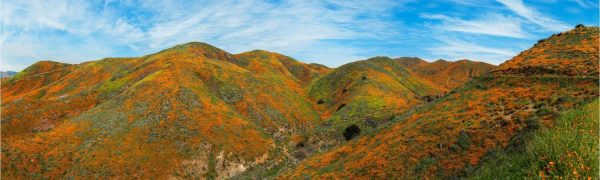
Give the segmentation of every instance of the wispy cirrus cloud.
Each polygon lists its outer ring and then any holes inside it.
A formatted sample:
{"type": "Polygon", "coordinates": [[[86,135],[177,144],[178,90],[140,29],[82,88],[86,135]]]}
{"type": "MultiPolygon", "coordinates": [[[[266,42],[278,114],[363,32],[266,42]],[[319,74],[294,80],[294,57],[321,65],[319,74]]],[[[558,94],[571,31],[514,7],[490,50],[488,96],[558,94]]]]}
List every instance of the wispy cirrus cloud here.
{"type": "Polygon", "coordinates": [[[580,6],[584,8],[596,8],[596,10],[599,6],[598,5],[598,1],[590,0],[569,0],[576,3],[580,6]]]}
{"type": "Polygon", "coordinates": [[[525,4],[520,0],[481,1],[477,0],[453,0],[431,1],[403,0],[360,1],[356,0],[325,0],[303,1],[278,0],[211,1],[159,0],[104,0],[92,1],[70,0],[2,0],[0,14],[1,35],[0,44],[0,70],[19,70],[39,60],[47,59],[73,63],[115,56],[139,56],[155,52],[184,42],[199,41],[208,43],[233,53],[237,53],[254,49],[262,49],[282,53],[307,62],[317,62],[333,67],[359,59],[382,55],[393,56],[413,56],[437,58],[461,58],[473,57],[490,62],[504,61],[508,52],[518,52],[528,47],[538,39],[565,29],[580,23],[591,25],[598,21],[596,2],[581,0],[559,1],[555,0],[529,1],[525,4]],[[465,51],[460,48],[471,48],[479,51],[465,51]]]}
{"type": "Polygon", "coordinates": [[[474,60],[486,60],[486,62],[494,64],[499,64],[509,59],[517,53],[513,50],[501,48],[495,48],[482,45],[471,42],[467,42],[459,39],[445,38],[441,39],[442,43],[440,46],[433,47],[427,49],[432,53],[441,56],[442,58],[455,59],[462,59],[464,58],[474,60]]]}
{"type": "MultiPolygon", "coordinates": [[[[481,8],[475,11],[482,11],[486,13],[457,13],[453,12],[449,14],[431,13],[423,13],[420,17],[434,21],[428,23],[438,42],[434,43],[432,47],[426,49],[432,54],[447,58],[452,58],[467,57],[477,59],[482,59],[493,64],[497,64],[506,60],[515,55],[520,50],[536,39],[542,34],[567,30],[571,27],[565,23],[537,10],[540,5],[557,4],[555,1],[539,2],[537,6],[531,5],[527,5],[521,0],[496,0],[498,3],[484,1],[462,0],[448,0],[460,5],[458,8],[467,7],[472,8],[474,7],[481,8]],[[451,32],[463,32],[462,36],[451,32]]],[[[581,6],[587,6],[586,2],[577,2],[581,6]]]]}
{"type": "MultiPolygon", "coordinates": [[[[217,46],[234,53],[256,49],[265,49],[279,52],[303,59],[308,57],[310,61],[326,60],[324,64],[335,66],[342,64],[345,60],[356,57],[365,50],[360,48],[328,43],[328,46],[318,48],[335,52],[346,52],[335,56],[321,56],[326,53],[305,53],[322,41],[341,39],[389,39],[401,34],[401,21],[389,17],[392,9],[400,7],[409,2],[381,1],[367,3],[355,1],[215,1],[208,2],[166,1],[152,0],[140,1],[121,1],[90,2],[86,1],[59,1],[51,2],[31,1],[3,1],[2,24],[8,30],[17,30],[39,40],[37,44],[26,45],[21,36],[7,36],[2,48],[11,49],[21,46],[38,47],[45,50],[53,49],[59,41],[45,37],[63,35],[73,40],[105,45],[112,43],[117,45],[107,45],[113,49],[105,53],[90,53],[85,58],[99,58],[117,53],[124,46],[129,48],[127,55],[141,55],[167,48],[174,45],[191,41],[203,41],[217,46]]],[[[41,57],[17,51],[4,50],[3,61],[24,66],[41,57]]],[[[56,48],[54,52],[65,54],[74,54],[71,52],[58,52],[56,48]]],[[[56,60],[74,62],[64,59],[66,55],[56,60]]],[[[45,58],[56,58],[56,56],[41,56],[45,58]]]]}
{"type": "Polygon", "coordinates": [[[526,38],[530,36],[529,34],[522,29],[521,25],[522,23],[520,19],[505,15],[499,14],[493,13],[495,14],[487,14],[483,16],[470,20],[465,20],[463,19],[450,17],[445,15],[435,14],[422,14],[421,17],[428,19],[438,20],[442,23],[434,27],[449,31],[455,31],[469,33],[499,36],[517,38],[526,38]]]}
{"type": "Polygon", "coordinates": [[[522,0],[496,0],[505,6],[516,14],[535,24],[540,26],[550,31],[563,31],[568,29],[571,27],[564,23],[539,12],[535,9],[531,7],[525,5],[522,0]]]}

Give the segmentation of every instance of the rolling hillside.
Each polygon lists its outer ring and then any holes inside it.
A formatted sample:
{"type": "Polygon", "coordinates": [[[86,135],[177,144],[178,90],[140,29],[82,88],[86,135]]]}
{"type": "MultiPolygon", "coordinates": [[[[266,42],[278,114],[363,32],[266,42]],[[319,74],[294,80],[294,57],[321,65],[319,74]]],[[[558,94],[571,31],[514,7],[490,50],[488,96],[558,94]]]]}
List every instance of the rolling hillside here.
{"type": "MultiPolygon", "coordinates": [[[[344,142],[351,137],[343,136],[343,129],[354,123],[364,131],[376,130],[378,125],[386,123],[395,116],[403,113],[412,107],[426,103],[425,96],[435,96],[443,92],[430,82],[420,78],[390,58],[384,57],[376,57],[367,60],[350,63],[339,67],[314,82],[307,87],[307,94],[317,105],[317,109],[323,113],[320,118],[324,120],[302,135],[301,141],[293,143],[300,143],[311,148],[319,149],[344,142]]],[[[304,152],[307,147],[293,148],[304,152]]]]}
{"type": "MultiPolygon", "coordinates": [[[[280,175],[280,179],[325,178],[359,179],[366,178],[384,179],[391,177],[428,177],[447,178],[464,177],[470,175],[498,149],[511,149],[515,152],[526,151],[526,144],[529,140],[527,135],[543,127],[554,126],[558,112],[580,106],[597,98],[598,92],[597,58],[592,54],[598,54],[598,33],[586,33],[598,31],[598,27],[583,27],[551,37],[544,42],[567,43],[587,51],[578,52],[576,59],[543,53],[547,46],[538,44],[503,64],[490,75],[479,77],[454,90],[448,95],[395,118],[392,123],[378,131],[361,135],[356,139],[310,158],[280,175]],[[562,67],[555,64],[569,64],[562,67]]],[[[588,168],[593,165],[584,163],[584,172],[578,172],[588,177],[598,177],[597,171],[588,168]]],[[[526,172],[528,176],[535,177],[541,174],[537,172],[526,172]]],[[[552,46],[554,51],[563,51],[560,46],[552,46]]],[[[564,46],[568,50],[573,46],[564,46]]]]}
{"type": "Polygon", "coordinates": [[[67,64],[49,61],[35,63],[13,77],[2,81],[2,177],[11,178],[45,177],[50,178],[116,177],[129,176],[140,178],[157,177],[189,178],[196,177],[228,178],[243,173],[249,174],[296,163],[315,151],[345,142],[345,137],[340,135],[348,124],[357,123],[366,131],[374,131],[378,125],[389,122],[391,118],[427,101],[422,97],[442,94],[443,90],[430,81],[422,79],[391,58],[379,57],[353,63],[333,69],[317,64],[306,64],[280,54],[259,50],[236,54],[231,54],[208,44],[194,42],[175,46],[148,56],[128,58],[109,58],[77,64],[67,64]]]}
{"type": "Polygon", "coordinates": [[[303,85],[327,72],[328,68],[300,63],[293,59],[273,53],[256,51],[234,55],[204,43],[189,43],[139,58],[111,58],[74,65],[51,62],[36,63],[2,85],[2,95],[3,177],[88,177],[92,175],[107,177],[130,175],[134,177],[228,177],[244,171],[247,167],[268,162],[276,163],[283,155],[276,147],[276,141],[319,121],[319,113],[313,109],[314,103],[304,96],[303,85]]]}

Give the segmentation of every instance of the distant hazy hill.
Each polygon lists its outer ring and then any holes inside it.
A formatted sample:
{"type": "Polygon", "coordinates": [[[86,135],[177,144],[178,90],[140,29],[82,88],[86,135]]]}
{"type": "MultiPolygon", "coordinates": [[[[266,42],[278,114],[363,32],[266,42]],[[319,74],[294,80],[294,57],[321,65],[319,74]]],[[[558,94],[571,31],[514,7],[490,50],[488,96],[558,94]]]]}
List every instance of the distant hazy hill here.
{"type": "Polygon", "coordinates": [[[17,72],[11,71],[0,71],[0,78],[11,77],[17,74],[17,72]]]}
{"type": "Polygon", "coordinates": [[[467,60],[462,60],[451,62],[452,61],[439,60],[430,63],[418,58],[408,58],[404,57],[395,59],[422,78],[429,80],[442,88],[449,90],[453,89],[465,83],[471,78],[483,75],[491,70],[496,66],[486,63],[467,60]]]}

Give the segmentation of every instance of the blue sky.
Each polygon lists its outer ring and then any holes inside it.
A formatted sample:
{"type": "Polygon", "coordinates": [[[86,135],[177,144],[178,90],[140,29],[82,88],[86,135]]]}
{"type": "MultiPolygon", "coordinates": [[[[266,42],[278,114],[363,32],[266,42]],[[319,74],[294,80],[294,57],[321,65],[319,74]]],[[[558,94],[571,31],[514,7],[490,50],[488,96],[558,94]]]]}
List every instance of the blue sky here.
{"type": "Polygon", "coordinates": [[[70,63],[77,63],[109,57],[129,57],[147,55],[175,45],[192,41],[206,42],[233,53],[238,53],[256,49],[261,49],[281,53],[305,62],[314,62],[333,67],[346,63],[375,56],[404,57],[420,57],[428,60],[445,59],[449,60],[468,59],[498,64],[532,46],[536,41],[552,34],[570,29],[577,24],[598,26],[599,6],[597,0],[442,0],[344,1],[321,1],[317,0],[297,1],[270,0],[264,1],[171,1],[167,0],[81,1],[62,0],[52,1],[41,1],[1,0],[0,70],[20,70],[39,60],[51,60],[70,63]]]}

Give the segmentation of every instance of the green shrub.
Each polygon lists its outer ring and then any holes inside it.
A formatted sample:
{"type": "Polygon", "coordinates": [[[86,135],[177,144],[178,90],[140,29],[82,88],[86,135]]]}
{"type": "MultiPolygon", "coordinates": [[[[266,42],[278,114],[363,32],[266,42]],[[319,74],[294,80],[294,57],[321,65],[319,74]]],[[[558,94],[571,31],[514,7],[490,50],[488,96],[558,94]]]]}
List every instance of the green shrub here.
{"type": "Polygon", "coordinates": [[[459,146],[463,149],[467,149],[469,148],[471,144],[471,140],[469,135],[464,131],[461,131],[459,136],[458,138],[458,142],[457,142],[459,146]]]}
{"type": "Polygon", "coordinates": [[[357,125],[353,124],[345,128],[344,132],[343,133],[344,138],[345,136],[346,141],[348,141],[359,135],[361,130],[360,129],[357,125]]]}
{"type": "Polygon", "coordinates": [[[552,114],[552,111],[544,107],[543,107],[539,109],[534,113],[538,116],[544,116],[552,114]]]}

